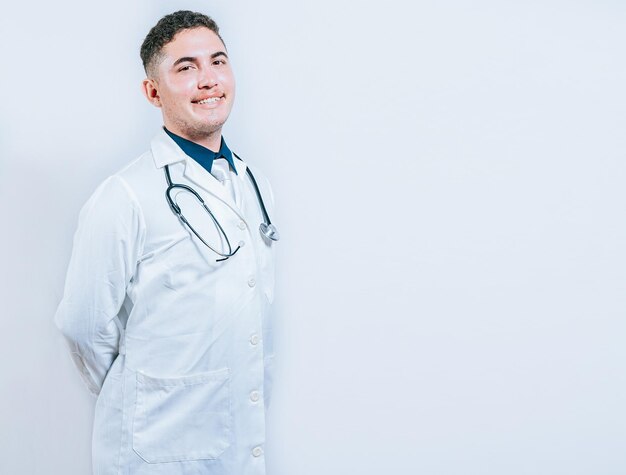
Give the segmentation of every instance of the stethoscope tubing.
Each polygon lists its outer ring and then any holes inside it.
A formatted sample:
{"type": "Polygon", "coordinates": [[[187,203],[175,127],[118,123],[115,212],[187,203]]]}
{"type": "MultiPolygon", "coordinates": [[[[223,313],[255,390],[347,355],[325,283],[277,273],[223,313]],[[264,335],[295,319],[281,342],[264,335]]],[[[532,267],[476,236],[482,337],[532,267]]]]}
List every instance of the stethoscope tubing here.
{"type": "MultiPolygon", "coordinates": [[[[256,195],[262,211],[264,220],[268,226],[272,224],[264,203],[264,201],[261,195],[258,185],[254,176],[250,169],[250,167],[246,166],[246,171],[252,183],[255,190],[256,195]]],[[[237,154],[233,153],[236,158],[243,162],[243,161],[237,154]]]]}
{"type": "MultiPolygon", "coordinates": [[[[165,193],[167,201],[172,211],[179,219],[183,224],[187,226],[198,239],[207,247],[221,257],[217,262],[223,261],[234,255],[242,247],[239,246],[233,251],[229,240],[222,226],[197,191],[190,186],[180,183],[174,183],[172,181],[169,169],[169,165],[165,165],[164,169],[167,185],[168,185],[165,193]],[[225,239],[228,249],[228,253],[223,253],[215,249],[207,243],[193,227],[184,216],[180,207],[171,195],[172,191],[178,188],[190,193],[197,199],[209,215],[221,234],[225,239]]],[[[278,233],[271,221],[255,178],[249,167],[246,167],[246,171],[253,185],[263,216],[264,222],[260,227],[260,232],[267,238],[275,241],[278,240],[278,233]]],[[[238,155],[233,154],[238,160],[243,161],[238,155]]]]}

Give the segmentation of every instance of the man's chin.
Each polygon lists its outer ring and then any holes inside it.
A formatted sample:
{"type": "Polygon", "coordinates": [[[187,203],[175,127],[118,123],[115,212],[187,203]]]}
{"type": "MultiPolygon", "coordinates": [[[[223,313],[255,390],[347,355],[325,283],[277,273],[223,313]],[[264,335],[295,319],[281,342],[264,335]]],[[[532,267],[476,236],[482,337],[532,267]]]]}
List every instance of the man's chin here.
{"type": "Polygon", "coordinates": [[[216,133],[220,133],[225,121],[200,121],[186,128],[186,132],[190,135],[204,137],[212,135],[216,133]]]}
{"type": "Polygon", "coordinates": [[[218,118],[220,119],[212,118],[208,118],[200,121],[196,124],[197,129],[205,132],[212,133],[216,130],[221,130],[221,129],[225,123],[227,118],[218,118]]]}
{"type": "Polygon", "coordinates": [[[222,128],[221,126],[213,126],[209,127],[205,126],[180,129],[180,133],[177,134],[185,138],[194,142],[200,143],[212,138],[216,136],[220,136],[222,128]]]}

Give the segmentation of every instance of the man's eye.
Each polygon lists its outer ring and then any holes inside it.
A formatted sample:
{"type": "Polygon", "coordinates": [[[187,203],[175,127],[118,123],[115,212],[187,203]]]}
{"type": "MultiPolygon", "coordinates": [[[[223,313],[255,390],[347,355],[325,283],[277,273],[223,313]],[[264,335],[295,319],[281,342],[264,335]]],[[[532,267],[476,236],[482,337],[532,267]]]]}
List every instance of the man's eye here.
{"type": "Polygon", "coordinates": [[[226,64],[226,61],[224,60],[215,60],[213,64],[216,65],[221,65],[226,64]]]}
{"type": "Polygon", "coordinates": [[[178,69],[179,72],[184,71],[190,70],[193,67],[189,65],[185,66],[184,66],[178,69]]]}

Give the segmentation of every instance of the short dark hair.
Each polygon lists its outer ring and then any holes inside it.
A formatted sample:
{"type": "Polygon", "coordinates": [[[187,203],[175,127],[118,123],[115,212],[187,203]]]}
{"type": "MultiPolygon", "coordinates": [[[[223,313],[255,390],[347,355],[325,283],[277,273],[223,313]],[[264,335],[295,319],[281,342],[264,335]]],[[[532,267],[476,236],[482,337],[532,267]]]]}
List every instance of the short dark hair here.
{"type": "Polygon", "coordinates": [[[158,62],[161,51],[164,46],[173,40],[174,36],[182,30],[201,27],[205,27],[212,31],[219,37],[223,44],[225,44],[219,33],[219,28],[216,22],[208,16],[201,13],[185,10],[180,10],[162,17],[146,36],[141,46],[140,53],[144,69],[149,76],[155,72],[155,67],[158,62]]]}

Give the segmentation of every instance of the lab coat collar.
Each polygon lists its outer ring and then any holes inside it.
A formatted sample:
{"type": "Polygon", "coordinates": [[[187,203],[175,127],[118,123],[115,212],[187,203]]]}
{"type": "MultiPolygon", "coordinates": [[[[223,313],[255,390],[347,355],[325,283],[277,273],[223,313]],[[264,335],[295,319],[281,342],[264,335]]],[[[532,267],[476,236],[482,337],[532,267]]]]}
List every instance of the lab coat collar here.
{"type": "Polygon", "coordinates": [[[187,157],[180,147],[168,136],[162,127],[157,134],[153,138],[151,142],[151,149],[156,168],[162,168],[166,165],[170,165],[177,162],[186,161],[187,157]]]}
{"type": "Polygon", "coordinates": [[[224,158],[229,164],[229,165],[236,175],[237,171],[233,162],[233,155],[225,141],[223,136],[221,136],[220,147],[217,152],[212,151],[204,146],[180,136],[164,128],[165,133],[172,138],[183,151],[201,165],[208,171],[211,173],[214,160],[218,158],[224,158]]]}
{"type": "MultiPolygon", "coordinates": [[[[156,167],[161,168],[167,165],[183,161],[187,162],[190,157],[184,153],[175,141],[165,132],[164,128],[160,128],[159,132],[153,138],[151,142],[151,149],[156,167]]],[[[246,173],[247,165],[238,157],[231,161],[238,177],[241,178],[246,173]]]]}

